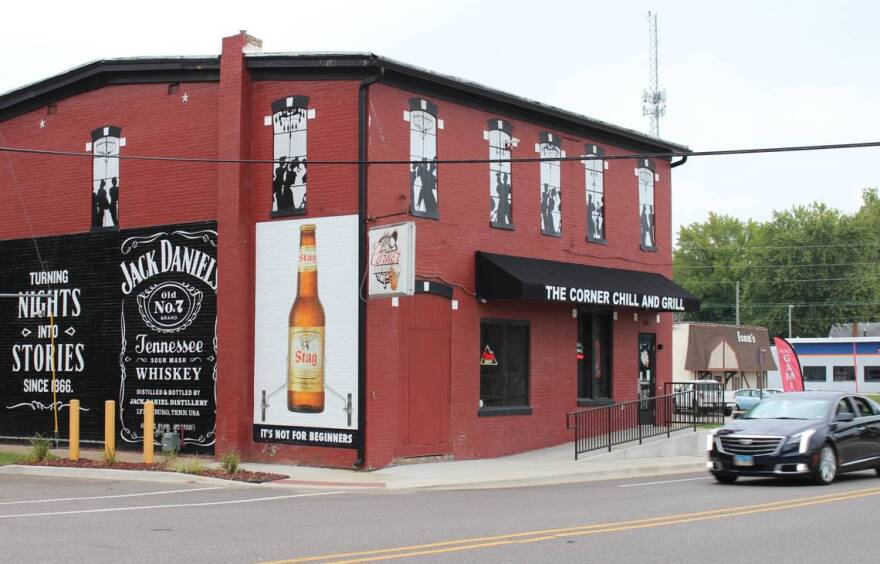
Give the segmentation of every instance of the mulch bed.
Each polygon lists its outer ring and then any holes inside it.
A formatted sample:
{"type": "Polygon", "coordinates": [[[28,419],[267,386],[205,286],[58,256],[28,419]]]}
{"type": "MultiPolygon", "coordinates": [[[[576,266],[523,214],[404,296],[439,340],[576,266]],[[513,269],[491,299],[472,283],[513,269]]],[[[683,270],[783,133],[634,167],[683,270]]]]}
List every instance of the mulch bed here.
{"type": "MultiPolygon", "coordinates": [[[[173,472],[160,463],[149,464],[137,462],[124,462],[118,461],[111,466],[102,461],[82,458],[76,461],[69,459],[59,458],[36,463],[24,461],[18,462],[18,464],[41,466],[110,469],[146,471],[168,471],[173,472]]],[[[288,478],[288,476],[279,474],[241,470],[234,474],[230,474],[221,469],[206,468],[190,474],[243,482],[258,483],[273,481],[288,478]]]]}

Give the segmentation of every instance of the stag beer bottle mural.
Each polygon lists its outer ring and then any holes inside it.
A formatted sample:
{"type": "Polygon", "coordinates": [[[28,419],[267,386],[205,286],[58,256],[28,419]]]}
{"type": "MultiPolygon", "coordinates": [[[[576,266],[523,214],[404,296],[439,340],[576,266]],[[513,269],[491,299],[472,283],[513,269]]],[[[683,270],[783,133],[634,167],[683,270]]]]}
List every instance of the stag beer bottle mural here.
{"type": "Polygon", "coordinates": [[[297,294],[289,314],[288,383],[288,410],[296,412],[318,413],[323,412],[325,396],[324,385],[324,345],[325,319],[324,310],[318,296],[317,279],[317,262],[315,224],[300,226],[300,242],[297,281],[297,294]]]}

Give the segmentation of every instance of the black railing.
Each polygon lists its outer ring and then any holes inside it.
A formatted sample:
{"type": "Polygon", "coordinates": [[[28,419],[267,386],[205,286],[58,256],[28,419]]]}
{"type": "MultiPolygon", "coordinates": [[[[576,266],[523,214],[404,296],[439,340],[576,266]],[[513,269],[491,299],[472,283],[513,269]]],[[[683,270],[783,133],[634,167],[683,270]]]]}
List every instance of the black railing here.
{"type": "Polygon", "coordinates": [[[606,448],[610,451],[613,446],[636,441],[640,443],[645,439],[687,429],[696,430],[699,424],[723,424],[725,414],[724,409],[723,392],[702,394],[700,389],[690,388],[679,392],[650,397],[574,412],[567,414],[567,428],[575,430],[575,459],[582,453],[606,448]]]}

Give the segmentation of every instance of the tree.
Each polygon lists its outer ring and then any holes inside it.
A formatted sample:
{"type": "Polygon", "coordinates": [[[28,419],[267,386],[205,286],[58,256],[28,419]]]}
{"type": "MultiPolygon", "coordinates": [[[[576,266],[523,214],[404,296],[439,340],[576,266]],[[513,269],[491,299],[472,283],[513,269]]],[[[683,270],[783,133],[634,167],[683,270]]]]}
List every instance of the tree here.
{"type": "Polygon", "coordinates": [[[858,224],[853,217],[819,203],[806,206],[796,206],[789,210],[774,213],[771,220],[761,225],[752,248],[748,250],[750,266],[748,280],[744,285],[745,307],[749,321],[767,327],[771,334],[788,334],[788,305],[792,305],[792,336],[811,337],[825,337],[832,325],[850,320],[868,312],[862,304],[872,301],[873,293],[870,287],[858,283],[863,278],[867,251],[874,252],[864,245],[858,224]]]}
{"type": "Polygon", "coordinates": [[[874,188],[863,192],[863,206],[854,214],[848,215],[819,203],[774,212],[770,221],[760,223],[711,214],[706,222],[692,224],[681,229],[678,246],[673,255],[675,281],[701,298],[701,311],[688,316],[692,320],[731,323],[735,321],[735,282],[740,281],[741,323],[766,326],[772,334],[788,334],[788,305],[792,304],[792,336],[811,337],[827,336],[832,325],[876,319],[880,313],[880,262],[880,198],[874,188]]]}
{"type": "Polygon", "coordinates": [[[710,212],[708,220],[704,223],[694,223],[680,229],[678,245],[673,254],[673,273],[675,281],[688,291],[701,298],[701,311],[686,315],[689,320],[728,323],[735,322],[735,283],[743,277],[744,270],[747,266],[747,260],[742,250],[748,246],[753,236],[756,225],[753,221],[744,222],[736,218],[710,212]]]}

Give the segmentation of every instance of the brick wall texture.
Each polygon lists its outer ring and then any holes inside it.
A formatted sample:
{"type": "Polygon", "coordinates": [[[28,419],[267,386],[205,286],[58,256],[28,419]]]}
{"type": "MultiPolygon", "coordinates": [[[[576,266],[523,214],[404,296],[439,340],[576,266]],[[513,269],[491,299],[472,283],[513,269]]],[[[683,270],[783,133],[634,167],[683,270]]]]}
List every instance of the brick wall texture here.
{"type": "MultiPolygon", "coordinates": [[[[417,224],[417,276],[452,284],[458,309],[447,299],[425,295],[401,298],[396,308],[390,300],[372,300],[367,306],[366,371],[366,467],[380,468],[416,451],[405,449],[408,420],[406,385],[422,367],[406,361],[405,348],[412,323],[406,321],[421,300],[444,300],[449,308],[448,331],[448,406],[439,406],[448,434],[438,453],[458,458],[492,457],[554,445],[573,439],[565,427],[565,414],[577,409],[577,322],[569,305],[507,300],[481,303],[474,298],[474,252],[481,251],[659,273],[671,278],[671,172],[668,161],[656,160],[655,204],[657,252],[640,250],[638,184],[633,160],[612,160],[605,175],[607,245],[586,242],[585,166],[578,162],[562,162],[562,237],[541,235],[539,163],[514,163],[512,169],[514,230],[493,229],[489,222],[489,169],[487,163],[438,166],[439,220],[414,218],[405,213],[410,203],[408,165],[372,165],[368,171],[368,217],[400,213],[370,225],[412,220],[417,224]],[[491,317],[530,321],[530,415],[479,417],[480,381],[480,319],[491,317]]],[[[316,117],[308,122],[308,160],[357,160],[358,152],[358,80],[251,80],[241,61],[242,37],[224,42],[220,82],[181,83],[177,92],[169,95],[168,83],[112,85],[74,95],[57,103],[57,113],[47,116],[46,107],[0,122],[0,145],[50,150],[84,151],[91,130],[102,125],[119,125],[127,142],[121,154],[270,160],[273,156],[272,127],[263,123],[273,101],[286,96],[306,95],[316,117]]],[[[218,339],[220,343],[218,389],[218,453],[237,448],[248,459],[349,467],[355,462],[355,450],[259,444],[250,441],[253,398],[254,235],[256,222],[271,221],[272,164],[177,163],[124,160],[121,164],[120,224],[124,228],[217,220],[219,235],[218,339]]],[[[519,144],[512,149],[512,157],[533,157],[542,130],[557,134],[568,157],[582,154],[586,143],[598,144],[609,155],[631,152],[581,132],[560,130],[450,98],[441,98],[379,82],[368,90],[368,155],[371,160],[400,160],[409,158],[410,124],[403,119],[411,97],[425,98],[436,105],[444,126],[437,134],[438,159],[488,158],[489,146],[483,135],[489,117],[510,121],[519,144]]],[[[0,239],[88,232],[91,159],[6,153],[0,156],[0,180],[6,204],[0,210],[0,239]]],[[[613,327],[613,398],[621,402],[638,397],[638,333],[650,331],[664,348],[657,352],[658,389],[671,378],[671,314],[658,314],[619,308],[613,327]]],[[[350,215],[358,212],[358,166],[316,164],[309,167],[307,217],[350,215]]]]}

